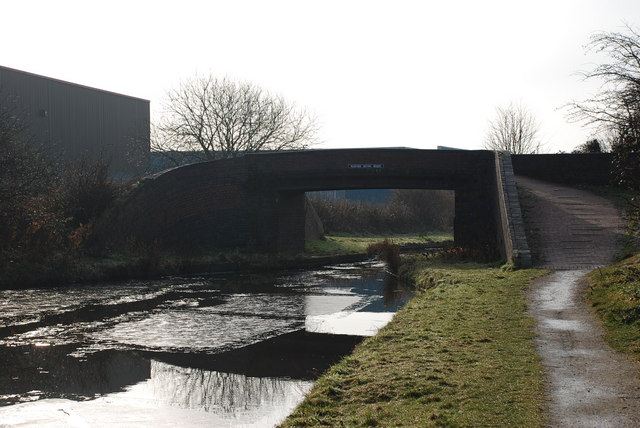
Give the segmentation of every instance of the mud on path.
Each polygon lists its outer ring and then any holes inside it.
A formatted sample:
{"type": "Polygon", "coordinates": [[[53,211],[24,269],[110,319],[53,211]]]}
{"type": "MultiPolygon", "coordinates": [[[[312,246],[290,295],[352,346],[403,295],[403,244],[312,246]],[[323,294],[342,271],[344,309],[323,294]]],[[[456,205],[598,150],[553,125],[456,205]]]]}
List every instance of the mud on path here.
{"type": "Polygon", "coordinates": [[[603,330],[593,311],[584,298],[587,285],[584,275],[591,269],[609,263],[615,254],[620,233],[624,224],[616,210],[609,201],[587,192],[517,176],[517,181],[521,191],[525,223],[533,237],[530,244],[538,267],[553,269],[552,273],[534,282],[529,292],[529,312],[537,321],[537,345],[546,374],[548,401],[549,427],[640,427],[640,379],[638,365],[625,356],[613,351],[603,339],[603,330]]]}

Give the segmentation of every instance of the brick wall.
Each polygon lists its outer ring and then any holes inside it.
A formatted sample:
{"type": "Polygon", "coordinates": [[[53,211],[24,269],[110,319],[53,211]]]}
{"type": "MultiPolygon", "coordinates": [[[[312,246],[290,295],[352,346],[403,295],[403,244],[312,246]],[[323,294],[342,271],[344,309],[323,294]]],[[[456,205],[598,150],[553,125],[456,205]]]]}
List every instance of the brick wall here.
{"type": "Polygon", "coordinates": [[[496,195],[495,157],[492,151],[445,151],[398,149],[351,149],[253,154],[235,159],[206,162],[173,169],[141,183],[124,205],[119,220],[120,225],[126,224],[127,233],[144,241],[161,241],[166,245],[178,247],[248,247],[259,250],[299,252],[304,248],[304,192],[318,190],[383,188],[450,189],[456,192],[455,241],[464,245],[497,247],[501,228],[496,195]]]}

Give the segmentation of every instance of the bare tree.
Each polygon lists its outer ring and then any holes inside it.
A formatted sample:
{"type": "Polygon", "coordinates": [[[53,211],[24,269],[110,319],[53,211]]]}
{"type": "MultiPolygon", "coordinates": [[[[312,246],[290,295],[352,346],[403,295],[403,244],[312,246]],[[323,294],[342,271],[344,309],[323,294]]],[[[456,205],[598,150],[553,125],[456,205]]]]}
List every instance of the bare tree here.
{"type": "Polygon", "coordinates": [[[506,108],[497,107],[496,112],[496,117],[489,125],[489,130],[485,139],[484,145],[485,149],[515,154],[538,153],[541,147],[538,137],[539,126],[533,114],[521,105],[515,105],[512,103],[506,108]]]}
{"type": "Polygon", "coordinates": [[[593,51],[606,54],[610,58],[609,62],[595,66],[592,70],[580,73],[585,80],[600,80],[602,84],[598,93],[592,97],[579,102],[573,102],[569,104],[569,118],[582,121],[589,125],[596,125],[599,131],[628,134],[639,136],[640,127],[638,127],[640,110],[640,33],[627,25],[628,34],[616,32],[605,32],[594,34],[586,48],[587,52],[593,51]]]}
{"type": "MultiPolygon", "coordinates": [[[[609,61],[595,66],[592,70],[581,73],[585,80],[597,80],[602,82],[599,91],[594,96],[583,101],[569,104],[570,118],[583,121],[588,125],[595,125],[600,132],[610,137],[612,151],[614,155],[614,168],[618,183],[640,192],[640,109],[640,33],[627,24],[626,33],[616,32],[604,32],[593,35],[586,50],[606,54],[609,61]]],[[[636,216],[640,219],[640,205],[635,197],[636,216]]]]}
{"type": "Polygon", "coordinates": [[[243,153],[267,150],[274,151],[304,149],[314,142],[316,131],[315,120],[304,110],[298,109],[279,96],[275,96],[250,83],[238,83],[226,78],[221,80],[210,75],[202,77],[198,76],[182,82],[177,89],[168,90],[162,119],[154,131],[152,150],[170,150],[195,152],[203,159],[210,159],[235,157],[243,153]]]}

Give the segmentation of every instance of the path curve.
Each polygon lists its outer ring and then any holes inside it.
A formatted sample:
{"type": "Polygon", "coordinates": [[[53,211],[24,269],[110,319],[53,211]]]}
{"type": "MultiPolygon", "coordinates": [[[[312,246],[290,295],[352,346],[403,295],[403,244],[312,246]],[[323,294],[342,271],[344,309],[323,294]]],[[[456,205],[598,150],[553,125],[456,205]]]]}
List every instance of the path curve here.
{"type": "Polygon", "coordinates": [[[533,234],[530,245],[538,267],[553,269],[552,273],[533,282],[529,295],[529,312],[537,321],[537,347],[545,369],[548,400],[549,427],[612,427],[619,428],[640,426],[640,380],[638,364],[623,355],[613,351],[603,339],[603,330],[592,309],[584,299],[587,283],[584,276],[589,270],[610,263],[615,254],[624,223],[617,211],[608,200],[584,191],[517,176],[527,229],[533,234]]]}

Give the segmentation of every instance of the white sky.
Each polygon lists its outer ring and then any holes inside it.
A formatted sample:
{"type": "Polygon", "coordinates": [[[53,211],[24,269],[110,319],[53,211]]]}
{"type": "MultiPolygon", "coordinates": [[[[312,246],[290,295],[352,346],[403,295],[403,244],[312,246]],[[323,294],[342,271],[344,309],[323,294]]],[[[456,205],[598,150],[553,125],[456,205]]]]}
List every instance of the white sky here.
{"type": "Polygon", "coordinates": [[[321,128],[319,147],[378,147],[401,146],[429,149],[442,145],[479,150],[496,107],[520,102],[537,116],[546,152],[569,151],[586,140],[592,133],[578,124],[568,123],[562,105],[574,99],[582,99],[598,87],[582,81],[576,72],[590,68],[599,58],[594,54],[585,55],[583,47],[594,32],[623,30],[624,24],[640,26],[640,0],[535,0],[431,1],[275,0],[178,1],[146,0],[75,1],[3,0],[0,9],[0,65],[151,100],[152,116],[158,111],[166,90],[198,72],[250,81],[316,114],[321,128]]]}

